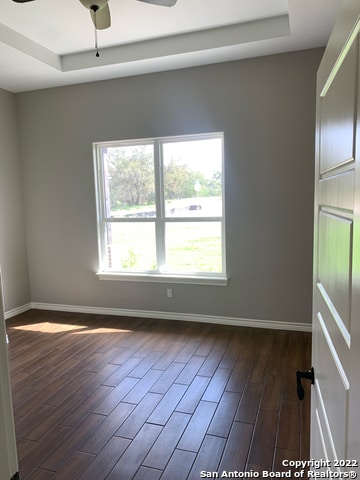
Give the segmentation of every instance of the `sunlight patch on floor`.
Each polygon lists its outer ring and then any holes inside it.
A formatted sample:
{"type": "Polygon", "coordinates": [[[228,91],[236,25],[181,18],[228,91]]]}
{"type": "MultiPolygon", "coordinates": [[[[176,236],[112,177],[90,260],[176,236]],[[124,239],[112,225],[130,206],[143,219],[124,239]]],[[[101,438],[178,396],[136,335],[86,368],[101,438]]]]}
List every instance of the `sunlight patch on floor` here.
{"type": "Polygon", "coordinates": [[[89,329],[89,327],[83,325],[63,324],[46,322],[44,323],[40,323],[28,325],[15,326],[11,328],[14,330],[19,330],[36,332],[45,333],[54,333],[71,332],[74,334],[88,334],[115,333],[130,333],[133,331],[128,329],[106,328],[94,328],[89,329]]]}
{"type": "Polygon", "coordinates": [[[87,329],[80,331],[74,331],[73,334],[75,335],[88,334],[92,334],[111,333],[130,333],[133,331],[131,330],[124,329],[108,328],[98,328],[94,329],[87,329]]]}
{"type": "Polygon", "coordinates": [[[81,325],[71,325],[54,323],[46,322],[40,322],[42,323],[27,325],[25,325],[10,327],[14,330],[21,330],[45,333],[56,333],[67,332],[75,330],[80,330],[84,328],[88,328],[81,325]]]}

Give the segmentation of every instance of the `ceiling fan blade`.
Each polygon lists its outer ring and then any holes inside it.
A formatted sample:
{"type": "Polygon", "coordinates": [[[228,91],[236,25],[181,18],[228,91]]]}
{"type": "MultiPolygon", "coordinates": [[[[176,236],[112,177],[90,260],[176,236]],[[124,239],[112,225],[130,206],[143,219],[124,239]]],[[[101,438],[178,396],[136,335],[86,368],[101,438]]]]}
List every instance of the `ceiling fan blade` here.
{"type": "Polygon", "coordinates": [[[109,5],[107,4],[102,8],[100,9],[95,12],[94,11],[90,9],[90,12],[92,20],[96,29],[100,30],[109,28],[111,25],[111,21],[109,5]]]}
{"type": "Polygon", "coordinates": [[[170,7],[175,5],[177,1],[178,0],[137,0],[140,1],[147,3],[161,6],[165,6],[170,7]]]}
{"type": "Polygon", "coordinates": [[[26,3],[34,0],[12,0],[16,3],[26,3]]]}

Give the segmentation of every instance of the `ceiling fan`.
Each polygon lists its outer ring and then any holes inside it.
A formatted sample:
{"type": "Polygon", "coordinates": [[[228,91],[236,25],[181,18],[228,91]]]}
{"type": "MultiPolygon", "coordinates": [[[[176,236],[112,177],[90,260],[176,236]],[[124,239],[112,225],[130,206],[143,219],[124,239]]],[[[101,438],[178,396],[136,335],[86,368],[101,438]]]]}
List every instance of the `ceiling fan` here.
{"type": "MultiPolygon", "coordinates": [[[[94,25],[95,31],[95,41],[96,57],[99,57],[98,43],[97,38],[97,30],[101,30],[109,28],[111,25],[111,19],[109,6],[108,4],[109,0],[79,0],[84,7],[90,11],[91,18],[94,25]]],[[[139,1],[150,4],[169,7],[174,6],[178,0],[137,0],[139,1]]],[[[35,0],[12,0],[16,3],[25,3],[30,2],[35,0]]]]}
{"type": "MultiPolygon", "coordinates": [[[[108,3],[109,0],[79,0],[84,7],[90,11],[91,17],[95,27],[97,30],[109,28],[111,26],[111,22],[110,11],[108,3]]],[[[165,6],[170,7],[176,4],[177,0],[137,0],[146,3],[161,6],[165,6]]],[[[26,3],[35,0],[12,0],[16,3],[26,3]]]]}

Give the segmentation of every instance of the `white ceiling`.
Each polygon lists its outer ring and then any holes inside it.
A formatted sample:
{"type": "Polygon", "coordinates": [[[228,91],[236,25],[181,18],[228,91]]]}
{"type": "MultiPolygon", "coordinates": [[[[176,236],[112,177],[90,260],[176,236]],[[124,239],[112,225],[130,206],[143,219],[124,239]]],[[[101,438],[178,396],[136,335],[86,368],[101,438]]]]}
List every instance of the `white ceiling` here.
{"type": "Polygon", "coordinates": [[[94,30],[89,11],[77,0],[38,0],[21,4],[8,0],[1,0],[0,47],[0,88],[13,92],[17,92],[92,81],[220,62],[324,46],[329,36],[338,10],[342,0],[178,0],[174,7],[160,7],[133,0],[109,0],[112,22],[112,27],[98,32],[100,58],[95,57],[94,42],[94,30]]]}

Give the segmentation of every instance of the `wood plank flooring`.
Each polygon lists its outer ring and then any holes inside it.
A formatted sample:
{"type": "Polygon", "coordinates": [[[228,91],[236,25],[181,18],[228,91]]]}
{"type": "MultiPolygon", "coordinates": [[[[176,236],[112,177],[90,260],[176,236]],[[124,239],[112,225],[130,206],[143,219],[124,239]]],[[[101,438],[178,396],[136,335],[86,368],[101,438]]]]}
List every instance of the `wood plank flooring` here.
{"type": "Polygon", "coordinates": [[[311,335],[307,333],[148,319],[142,319],[32,310],[8,320],[9,356],[21,480],[193,480],[202,478],[201,472],[239,472],[284,471],[282,459],[307,459],[309,454],[309,388],[306,384],[305,400],[301,403],[296,396],[295,370],[308,370],[310,363],[311,335]]]}

